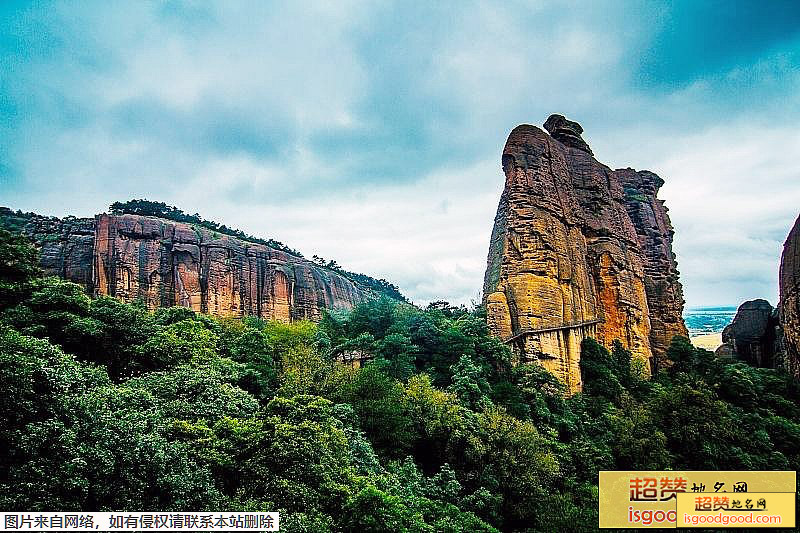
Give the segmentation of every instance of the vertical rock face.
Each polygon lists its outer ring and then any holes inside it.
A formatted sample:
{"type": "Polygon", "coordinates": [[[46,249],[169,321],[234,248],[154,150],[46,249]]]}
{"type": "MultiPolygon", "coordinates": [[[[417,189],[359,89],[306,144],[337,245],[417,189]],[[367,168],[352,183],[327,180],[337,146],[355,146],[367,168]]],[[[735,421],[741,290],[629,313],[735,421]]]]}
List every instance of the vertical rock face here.
{"type": "Polygon", "coordinates": [[[682,286],[679,281],[679,276],[675,255],[672,250],[672,243],[674,232],[664,202],[657,198],[658,191],[664,182],[660,177],[650,171],[638,171],[628,168],[615,170],[624,190],[627,212],[633,223],[638,237],[639,247],[644,259],[645,285],[651,322],[650,343],[653,354],[662,354],[666,352],[673,336],[678,335],[688,337],[688,331],[682,317],[684,302],[682,286]]]}
{"type": "Polygon", "coordinates": [[[784,366],[796,377],[800,377],[800,217],[798,217],[784,244],[780,267],[779,278],[780,301],[778,306],[781,332],[781,345],[784,366]]]}
{"type": "MultiPolygon", "coordinates": [[[[521,125],[511,132],[503,152],[502,163],[505,181],[492,235],[484,284],[484,298],[489,326],[493,333],[508,342],[521,359],[538,361],[562,379],[572,391],[580,390],[579,347],[582,339],[591,335],[607,345],[617,338],[649,369],[651,357],[663,354],[650,348],[651,322],[648,301],[653,298],[658,306],[679,306],[675,311],[681,324],[682,299],[679,295],[663,305],[656,291],[649,299],[646,266],[655,270],[674,263],[669,238],[658,251],[669,250],[668,260],[650,264],[642,251],[641,239],[647,240],[645,226],[640,233],[628,212],[625,192],[618,174],[594,159],[588,146],[581,137],[581,125],[554,114],[545,124],[551,135],[534,126],[521,125]]],[[[662,229],[668,233],[668,221],[663,212],[665,225],[662,229]]]]}
{"type": "Polygon", "coordinates": [[[34,216],[21,219],[8,209],[0,213],[4,226],[13,222],[19,230],[33,238],[42,249],[42,266],[46,272],[81,284],[97,294],[113,296],[128,302],[142,300],[150,308],[177,305],[220,316],[237,316],[252,315],[285,322],[302,319],[320,320],[324,309],[347,309],[372,296],[372,292],[337,273],[280,250],[212,232],[204,228],[157,218],[134,215],[98,215],[95,219],[57,218],[34,216]]]}
{"type": "Polygon", "coordinates": [[[62,219],[28,214],[18,214],[5,207],[0,207],[0,227],[25,234],[37,244],[41,252],[41,266],[46,273],[68,279],[85,286],[89,289],[93,288],[92,279],[93,249],[95,226],[94,218],[66,217],[62,219]]]}

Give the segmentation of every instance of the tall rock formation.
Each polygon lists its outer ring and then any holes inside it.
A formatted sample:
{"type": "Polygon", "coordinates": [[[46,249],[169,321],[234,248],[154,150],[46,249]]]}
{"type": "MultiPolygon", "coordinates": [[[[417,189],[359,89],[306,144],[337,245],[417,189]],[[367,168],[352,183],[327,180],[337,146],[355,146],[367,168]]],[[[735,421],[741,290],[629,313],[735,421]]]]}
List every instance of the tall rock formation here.
{"type": "Polygon", "coordinates": [[[338,273],[281,250],[216,233],[196,225],[137,215],[99,215],[93,219],[68,217],[63,219],[33,215],[20,216],[7,209],[1,209],[0,226],[10,227],[28,235],[40,246],[42,266],[46,272],[81,284],[96,294],[113,296],[127,302],[142,300],[150,308],[177,305],[220,316],[252,315],[285,322],[302,319],[320,320],[323,309],[347,309],[374,295],[372,291],[338,273]]]}
{"type": "Polygon", "coordinates": [[[800,377],[800,217],[798,217],[785,242],[780,264],[779,279],[780,301],[778,306],[781,332],[779,340],[783,361],[783,366],[796,377],[800,377]]]}
{"type": "MultiPolygon", "coordinates": [[[[655,222],[644,216],[637,227],[629,212],[626,192],[616,172],[598,162],[581,136],[581,125],[554,114],[544,123],[551,135],[532,125],[520,125],[511,132],[501,158],[506,181],[495,220],[484,283],[484,298],[490,330],[510,344],[521,360],[537,360],[564,381],[572,392],[581,389],[579,362],[581,341],[591,335],[607,345],[617,338],[649,369],[652,359],[664,355],[660,342],[652,350],[650,299],[656,308],[670,308],[664,324],[674,324],[674,316],[686,332],[680,317],[683,303],[671,249],[671,229],[662,206],[655,198],[656,187],[645,192],[645,183],[630,182],[627,187],[651,206],[655,222]],[[644,250],[653,247],[652,261],[644,250]],[[668,251],[667,259],[656,257],[668,251]],[[658,272],[658,279],[647,271],[658,272]],[[668,296],[661,289],[666,283],[668,296]]],[[[668,335],[659,333],[657,340],[668,335]]]]}

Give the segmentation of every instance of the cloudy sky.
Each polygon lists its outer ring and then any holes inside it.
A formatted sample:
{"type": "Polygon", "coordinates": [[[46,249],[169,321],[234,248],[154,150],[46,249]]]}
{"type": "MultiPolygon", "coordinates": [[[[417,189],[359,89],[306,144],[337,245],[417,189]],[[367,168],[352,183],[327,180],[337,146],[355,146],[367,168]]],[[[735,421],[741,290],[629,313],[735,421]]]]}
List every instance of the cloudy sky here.
{"type": "Polygon", "coordinates": [[[305,253],[336,260],[348,269],[390,279],[418,304],[437,299],[466,303],[479,297],[493,219],[503,182],[499,157],[508,132],[519,123],[541,124],[554,111],[580,122],[597,158],[615,168],[630,166],[655,171],[667,181],[659,196],[666,200],[676,230],[675,247],[689,306],[733,304],[760,296],[776,302],[777,271],[782,243],[800,209],[800,4],[792,1],[626,2],[337,2],[0,2],[0,204],[47,214],[88,216],[105,210],[112,201],[140,198],[163,201],[259,236],[275,238],[305,253]]]}

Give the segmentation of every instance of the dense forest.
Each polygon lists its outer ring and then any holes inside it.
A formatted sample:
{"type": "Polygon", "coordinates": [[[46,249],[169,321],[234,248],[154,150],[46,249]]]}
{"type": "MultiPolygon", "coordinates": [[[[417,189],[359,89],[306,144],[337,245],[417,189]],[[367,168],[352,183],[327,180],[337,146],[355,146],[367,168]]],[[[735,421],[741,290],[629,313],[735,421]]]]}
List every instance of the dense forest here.
{"type": "Polygon", "coordinates": [[[602,469],[800,469],[800,414],[798,385],[782,372],[719,359],[677,337],[668,352],[670,365],[648,380],[620,344],[607,348],[589,340],[582,345],[583,392],[568,398],[557,379],[534,364],[513,364],[508,348],[488,333],[481,309],[456,308],[441,301],[422,309],[384,297],[365,302],[348,313],[329,312],[320,324],[265,322],[256,318],[217,319],[177,307],[153,311],[105,297],[89,298],[78,285],[39,275],[36,250],[20,237],[0,231],[0,449],[5,450],[0,468],[0,510],[264,510],[281,512],[282,531],[588,531],[597,529],[597,472],[602,469]],[[356,353],[372,359],[359,368],[337,362],[356,353]]]}
{"type": "MultiPolygon", "coordinates": [[[[110,213],[117,215],[128,214],[157,217],[199,226],[214,232],[234,237],[244,241],[260,244],[300,257],[304,257],[302,253],[273,239],[264,239],[252,236],[238,229],[232,228],[214,221],[205,219],[197,213],[191,215],[174,206],[161,202],[156,202],[143,199],[136,199],[125,202],[114,202],[109,207],[110,213]]],[[[398,287],[384,279],[377,279],[365,274],[353,272],[344,269],[334,260],[327,261],[315,254],[311,261],[319,266],[338,273],[356,283],[378,293],[400,301],[406,301],[405,297],[401,294],[398,287]]]]}

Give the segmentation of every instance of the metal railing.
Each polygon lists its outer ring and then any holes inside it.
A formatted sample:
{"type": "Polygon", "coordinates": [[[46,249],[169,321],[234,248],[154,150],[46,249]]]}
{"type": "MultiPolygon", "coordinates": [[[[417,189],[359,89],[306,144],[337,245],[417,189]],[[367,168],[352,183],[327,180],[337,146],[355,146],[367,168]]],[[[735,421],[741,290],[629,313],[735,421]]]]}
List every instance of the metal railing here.
{"type": "Polygon", "coordinates": [[[550,332],[555,331],[571,329],[596,324],[602,322],[602,319],[595,318],[595,319],[579,321],[566,322],[559,325],[536,328],[530,328],[522,330],[503,340],[504,343],[509,343],[526,336],[550,332]]]}

